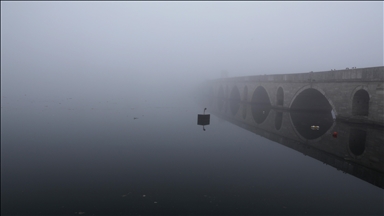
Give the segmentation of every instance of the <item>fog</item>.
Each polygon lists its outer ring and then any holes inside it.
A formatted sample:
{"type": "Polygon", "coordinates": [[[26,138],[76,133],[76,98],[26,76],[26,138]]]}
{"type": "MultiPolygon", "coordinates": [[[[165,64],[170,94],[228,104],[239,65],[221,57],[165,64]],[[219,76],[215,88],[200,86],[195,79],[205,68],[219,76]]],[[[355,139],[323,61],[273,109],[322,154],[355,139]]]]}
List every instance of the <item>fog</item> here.
{"type": "Polygon", "coordinates": [[[24,96],[31,98],[48,98],[55,99],[76,98],[80,100],[103,101],[109,100],[128,101],[136,103],[151,101],[155,104],[168,103],[176,98],[183,98],[186,90],[205,80],[219,78],[222,71],[227,71],[230,77],[263,74],[298,73],[312,71],[320,71],[350,67],[367,67],[383,65],[383,2],[181,2],[1,2],[1,76],[2,96],[13,98],[24,96]]]}
{"type": "MultiPolygon", "coordinates": [[[[383,214],[383,196],[382,189],[295,150],[279,144],[280,136],[272,137],[275,131],[268,133],[247,130],[215,115],[208,104],[208,114],[213,113],[206,128],[196,125],[196,115],[203,112],[202,104],[195,103],[197,98],[194,91],[206,80],[221,78],[222,72],[227,72],[229,77],[268,74],[298,73],[336,69],[383,66],[383,2],[148,2],[66,2],[23,2],[1,1],[1,99],[2,215],[71,215],[75,214],[102,215],[164,214],[217,215],[227,214],[320,215],[383,214]]],[[[279,127],[290,129],[294,125],[285,114],[281,113],[279,127]]],[[[264,110],[248,108],[247,119],[259,113],[265,121],[264,110]]],[[[341,127],[339,139],[347,136],[348,126],[341,127]]],[[[370,139],[380,142],[383,137],[370,139]]],[[[362,175],[370,174],[356,169],[362,175]]]]}

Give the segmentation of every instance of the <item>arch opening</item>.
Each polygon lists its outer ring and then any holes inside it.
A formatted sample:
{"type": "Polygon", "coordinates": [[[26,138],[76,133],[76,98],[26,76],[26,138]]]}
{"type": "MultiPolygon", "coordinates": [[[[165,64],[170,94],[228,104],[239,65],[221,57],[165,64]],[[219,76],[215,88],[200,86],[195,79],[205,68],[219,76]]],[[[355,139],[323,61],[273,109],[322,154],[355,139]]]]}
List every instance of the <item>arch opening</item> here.
{"type": "Polygon", "coordinates": [[[332,107],[327,99],[322,93],[317,90],[313,88],[309,88],[299,93],[293,102],[290,108],[291,110],[310,111],[320,111],[331,112],[332,108],[332,107]]]}
{"type": "Polygon", "coordinates": [[[227,84],[225,90],[225,94],[224,109],[224,113],[227,113],[228,107],[228,103],[227,99],[230,97],[228,97],[229,91],[228,90],[228,86],[227,84]]]}
{"type": "Polygon", "coordinates": [[[248,94],[248,90],[247,86],[245,86],[243,92],[243,99],[244,105],[243,104],[242,116],[244,120],[246,117],[247,102],[248,94]]]}
{"type": "Polygon", "coordinates": [[[361,116],[368,116],[369,108],[369,102],[370,98],[368,93],[366,90],[362,89],[360,89],[354,94],[352,104],[352,115],[361,116]]]}
{"type": "Polygon", "coordinates": [[[301,92],[295,99],[292,104],[290,108],[290,114],[292,123],[296,130],[300,135],[306,139],[311,140],[319,138],[323,135],[330,129],[333,124],[332,107],[326,97],[322,93],[315,89],[310,88],[301,92]],[[311,126],[319,126],[319,129],[312,129],[311,126]]]}
{"type": "Polygon", "coordinates": [[[234,86],[231,91],[230,98],[230,108],[232,115],[236,115],[240,107],[240,103],[241,101],[239,89],[235,86],[234,86]]]}
{"type": "Polygon", "coordinates": [[[279,87],[277,91],[277,98],[276,96],[277,100],[277,105],[279,106],[283,106],[284,104],[284,93],[282,87],[279,87]]]}
{"type": "Polygon", "coordinates": [[[248,90],[247,86],[245,86],[243,92],[243,101],[246,102],[247,102],[248,94],[248,90]]]}
{"type": "Polygon", "coordinates": [[[268,95],[264,87],[260,86],[258,87],[257,87],[252,96],[251,104],[252,114],[254,119],[256,123],[260,124],[265,121],[271,109],[271,103],[268,95]]]}

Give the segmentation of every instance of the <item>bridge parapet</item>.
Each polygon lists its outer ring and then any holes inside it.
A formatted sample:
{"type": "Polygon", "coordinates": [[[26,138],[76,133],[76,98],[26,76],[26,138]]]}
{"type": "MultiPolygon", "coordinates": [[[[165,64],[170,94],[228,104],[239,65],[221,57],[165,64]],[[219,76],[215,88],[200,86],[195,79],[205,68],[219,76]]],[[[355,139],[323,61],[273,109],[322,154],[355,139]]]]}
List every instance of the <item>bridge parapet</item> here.
{"type": "Polygon", "coordinates": [[[379,67],[359,68],[327,71],[313,72],[302,73],[286,74],[257,75],[251,76],[222,78],[214,80],[212,81],[219,82],[305,82],[303,83],[312,82],[351,82],[355,81],[360,82],[367,82],[384,81],[384,66],[379,67]]]}

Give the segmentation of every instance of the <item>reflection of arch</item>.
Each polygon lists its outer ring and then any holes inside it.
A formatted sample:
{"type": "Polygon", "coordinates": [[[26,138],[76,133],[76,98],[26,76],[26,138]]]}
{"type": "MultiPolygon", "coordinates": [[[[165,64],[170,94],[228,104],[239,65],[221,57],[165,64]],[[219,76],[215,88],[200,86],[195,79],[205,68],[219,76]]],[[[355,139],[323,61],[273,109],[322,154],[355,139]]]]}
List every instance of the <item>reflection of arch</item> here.
{"type": "Polygon", "coordinates": [[[362,88],[356,88],[354,92],[352,102],[352,115],[364,116],[368,116],[369,110],[369,104],[370,98],[369,94],[366,89],[362,88]]]}
{"type": "Polygon", "coordinates": [[[271,103],[267,92],[264,87],[260,86],[258,86],[255,90],[252,96],[252,101],[251,99],[252,107],[251,105],[252,113],[253,117],[256,123],[260,124],[264,122],[268,115],[271,109],[271,103]]]}
{"type": "Polygon", "coordinates": [[[276,130],[280,130],[280,129],[282,125],[283,116],[283,112],[276,112],[275,115],[275,126],[276,130]]]}
{"type": "Polygon", "coordinates": [[[238,112],[240,105],[240,101],[241,101],[239,89],[238,90],[237,86],[233,86],[232,91],[231,89],[230,102],[230,107],[232,115],[236,115],[237,111],[238,112]]]}
{"type": "Polygon", "coordinates": [[[283,106],[284,104],[284,93],[282,87],[279,87],[277,91],[277,105],[283,106]]]}
{"type": "Polygon", "coordinates": [[[349,143],[349,149],[353,155],[358,156],[359,156],[363,154],[365,150],[366,132],[366,131],[359,129],[355,128],[351,128],[350,132],[349,143]]]}
{"type": "Polygon", "coordinates": [[[309,140],[313,141],[318,139],[328,132],[332,127],[335,123],[332,117],[331,112],[310,112],[294,111],[290,112],[291,123],[298,136],[305,140],[309,140]],[[310,127],[314,125],[319,127],[318,131],[317,129],[314,130],[310,127]]]}

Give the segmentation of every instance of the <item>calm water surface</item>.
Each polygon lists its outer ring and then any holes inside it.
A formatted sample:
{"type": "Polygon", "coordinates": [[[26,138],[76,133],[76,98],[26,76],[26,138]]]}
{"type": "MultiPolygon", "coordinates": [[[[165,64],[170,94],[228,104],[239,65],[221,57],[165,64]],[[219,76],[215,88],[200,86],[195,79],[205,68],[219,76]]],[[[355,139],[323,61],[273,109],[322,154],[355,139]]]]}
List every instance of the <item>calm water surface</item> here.
{"type": "Polygon", "coordinates": [[[2,215],[39,215],[67,215],[82,214],[86,215],[153,214],[244,214],[261,215],[270,214],[293,215],[315,215],[324,214],[353,215],[383,214],[383,190],[364,181],[286,147],[257,135],[211,115],[211,123],[204,132],[202,127],[197,125],[197,114],[204,110],[191,100],[182,102],[175,106],[137,106],[111,101],[107,102],[83,103],[72,99],[44,101],[2,98],[1,119],[1,211],[2,215]]]}

